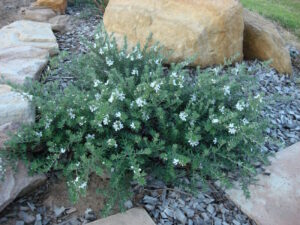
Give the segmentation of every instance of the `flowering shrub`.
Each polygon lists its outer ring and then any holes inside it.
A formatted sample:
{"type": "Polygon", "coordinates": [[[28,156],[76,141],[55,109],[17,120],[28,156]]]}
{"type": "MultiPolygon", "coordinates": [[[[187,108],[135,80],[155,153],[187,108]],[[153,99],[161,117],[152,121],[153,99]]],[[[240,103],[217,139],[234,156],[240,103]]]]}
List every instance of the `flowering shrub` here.
{"type": "Polygon", "coordinates": [[[229,183],[228,173],[239,175],[241,184],[246,187],[255,171],[253,163],[265,158],[260,147],[265,140],[262,134],[264,124],[259,115],[262,104],[262,98],[256,91],[255,85],[247,73],[244,65],[240,64],[235,67],[196,70],[186,69],[187,63],[173,64],[168,67],[163,66],[164,59],[158,46],[140,48],[139,44],[128,52],[126,44],[119,51],[113,38],[109,36],[102,29],[95,35],[95,43],[90,46],[90,52],[74,60],[66,71],[75,79],[63,89],[57,82],[41,84],[37,82],[27,87],[27,91],[32,97],[32,101],[38,111],[38,118],[35,124],[27,125],[7,144],[11,157],[21,158],[29,162],[31,170],[37,172],[62,171],[68,180],[68,185],[72,199],[77,199],[79,195],[85,193],[91,172],[101,177],[104,173],[110,175],[110,201],[108,206],[112,206],[114,201],[124,201],[128,196],[129,185],[133,181],[141,185],[146,184],[146,176],[150,174],[165,180],[170,186],[177,180],[178,176],[199,177],[203,180],[218,179],[224,184],[229,183]]]}

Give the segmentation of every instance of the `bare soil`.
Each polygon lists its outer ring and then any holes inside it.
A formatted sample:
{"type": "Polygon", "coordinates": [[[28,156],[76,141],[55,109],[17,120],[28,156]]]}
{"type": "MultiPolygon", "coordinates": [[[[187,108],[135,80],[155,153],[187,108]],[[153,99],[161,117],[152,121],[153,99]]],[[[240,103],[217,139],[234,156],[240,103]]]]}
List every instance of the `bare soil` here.
{"type": "Polygon", "coordinates": [[[0,28],[13,22],[19,19],[18,11],[19,11],[21,7],[25,7],[30,5],[35,0],[0,0],[0,28]]]}

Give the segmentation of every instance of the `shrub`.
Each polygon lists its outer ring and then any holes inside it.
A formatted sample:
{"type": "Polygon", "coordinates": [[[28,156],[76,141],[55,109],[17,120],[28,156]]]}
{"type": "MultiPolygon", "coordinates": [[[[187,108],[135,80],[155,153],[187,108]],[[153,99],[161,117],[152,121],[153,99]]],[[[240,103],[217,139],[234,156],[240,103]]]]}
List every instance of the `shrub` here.
{"type": "Polygon", "coordinates": [[[89,53],[76,58],[65,70],[75,78],[64,88],[57,82],[42,84],[35,82],[24,89],[32,96],[32,103],[36,106],[38,115],[36,123],[24,126],[7,144],[11,158],[20,158],[27,161],[32,172],[61,171],[67,179],[71,197],[74,201],[85,192],[91,173],[101,176],[105,173],[110,175],[108,210],[116,201],[122,202],[129,196],[130,182],[136,182],[140,185],[145,185],[147,175],[155,176],[171,185],[178,181],[178,177],[186,176],[203,180],[220,180],[222,184],[230,184],[229,173],[238,175],[241,185],[245,188],[252,180],[255,170],[253,163],[266,159],[260,148],[265,141],[262,131],[264,130],[264,121],[259,115],[262,105],[262,97],[257,93],[255,84],[242,63],[234,67],[220,67],[204,70],[187,68],[187,62],[165,66],[161,50],[157,45],[142,48],[138,45],[128,52],[126,43],[122,49],[118,50],[115,40],[101,29],[95,36],[95,43],[91,44],[89,53]]]}

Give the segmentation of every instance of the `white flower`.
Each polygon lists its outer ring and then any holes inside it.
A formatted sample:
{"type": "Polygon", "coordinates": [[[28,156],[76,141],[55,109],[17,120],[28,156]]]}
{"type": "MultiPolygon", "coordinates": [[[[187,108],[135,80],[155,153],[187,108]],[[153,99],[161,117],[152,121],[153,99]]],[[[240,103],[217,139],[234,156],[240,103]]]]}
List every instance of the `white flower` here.
{"type": "Polygon", "coordinates": [[[98,85],[102,82],[98,80],[94,80],[94,87],[98,87],[98,85]]]}
{"type": "Polygon", "coordinates": [[[103,120],[103,124],[106,125],[108,125],[109,121],[110,122],[108,113],[104,118],[103,120]]]}
{"type": "Polygon", "coordinates": [[[213,70],[216,76],[217,75],[218,75],[221,70],[221,68],[217,67],[213,69],[213,70]]]}
{"type": "Polygon", "coordinates": [[[101,94],[97,93],[96,95],[95,93],[95,98],[96,100],[100,100],[101,96],[101,94]]]}
{"type": "Polygon", "coordinates": [[[240,111],[243,111],[245,106],[245,104],[244,103],[239,101],[236,105],[236,109],[240,111]]]}
{"type": "Polygon", "coordinates": [[[199,145],[199,141],[196,140],[196,141],[189,139],[188,143],[193,147],[195,147],[199,145]]]}
{"type": "Polygon", "coordinates": [[[81,126],[85,124],[86,122],[85,118],[82,116],[81,115],[79,125],[81,126]]]}
{"type": "Polygon", "coordinates": [[[176,72],[172,72],[171,75],[172,76],[170,77],[177,78],[177,73],[176,72]]]}
{"type": "Polygon", "coordinates": [[[249,121],[245,118],[242,120],[243,124],[244,125],[250,124],[249,123],[249,121]]]}
{"type": "Polygon", "coordinates": [[[234,68],[231,70],[233,74],[238,75],[239,69],[240,68],[235,67],[237,68],[234,68]]]}
{"type": "Polygon", "coordinates": [[[75,119],[75,114],[73,113],[73,109],[68,109],[67,111],[71,119],[75,119]]]}
{"type": "Polygon", "coordinates": [[[81,189],[85,189],[87,185],[87,182],[82,183],[79,187],[81,189]]]}
{"type": "Polygon", "coordinates": [[[144,112],[143,111],[142,117],[145,121],[149,120],[149,115],[148,115],[144,112]]]}
{"type": "Polygon", "coordinates": [[[178,165],[180,161],[177,159],[173,159],[173,163],[176,167],[178,165]]]}
{"type": "Polygon", "coordinates": [[[262,96],[261,98],[260,94],[257,95],[253,98],[258,99],[259,99],[259,102],[262,103],[262,96]]]}
{"type": "Polygon", "coordinates": [[[102,55],[104,54],[104,52],[102,48],[99,49],[99,54],[102,55]]]}
{"type": "Polygon", "coordinates": [[[97,46],[95,42],[93,45],[94,48],[97,48],[97,46]]]}
{"type": "Polygon", "coordinates": [[[41,138],[43,134],[41,133],[43,132],[35,132],[36,136],[40,138],[41,138]]]}
{"type": "Polygon", "coordinates": [[[79,181],[79,177],[76,177],[75,181],[73,182],[77,183],[79,181]]]}
{"type": "Polygon", "coordinates": [[[191,97],[191,101],[194,102],[198,99],[197,98],[195,94],[194,93],[191,97]]]}
{"type": "Polygon", "coordinates": [[[212,123],[215,124],[219,122],[219,120],[215,118],[216,119],[212,119],[212,123]]]}
{"type": "Polygon", "coordinates": [[[86,139],[95,139],[95,135],[93,134],[87,134],[86,139]]]}
{"type": "Polygon", "coordinates": [[[120,118],[121,116],[121,112],[117,112],[115,115],[116,117],[120,118]]]}
{"type": "Polygon", "coordinates": [[[213,143],[216,144],[217,144],[217,138],[214,138],[213,143]]]}
{"type": "Polygon", "coordinates": [[[176,86],[177,86],[176,81],[177,80],[171,80],[173,81],[173,85],[176,86]]]}
{"type": "Polygon", "coordinates": [[[62,148],[60,150],[61,154],[64,154],[66,151],[66,149],[62,148]]]}
{"type": "Polygon", "coordinates": [[[133,69],[131,73],[133,75],[138,75],[139,73],[140,72],[136,69],[133,69]]]}
{"type": "Polygon", "coordinates": [[[223,91],[224,89],[224,95],[227,96],[225,95],[230,95],[230,87],[228,86],[224,86],[223,91]]]}
{"type": "Polygon", "coordinates": [[[223,106],[219,109],[219,110],[223,115],[225,111],[225,107],[223,106]]]}
{"type": "Polygon", "coordinates": [[[113,92],[112,93],[109,99],[107,100],[111,103],[113,102],[115,98],[120,99],[118,100],[123,101],[125,98],[125,94],[122,92],[118,92],[120,91],[116,90],[113,92]]]}
{"type": "Polygon", "coordinates": [[[95,37],[96,41],[97,40],[100,38],[99,34],[96,34],[95,37]]]}
{"type": "Polygon", "coordinates": [[[234,124],[232,123],[230,123],[228,127],[228,132],[231,134],[235,134],[237,130],[236,129],[234,124]]]}
{"type": "Polygon", "coordinates": [[[123,129],[123,125],[121,121],[116,121],[113,123],[113,127],[115,131],[119,131],[119,130],[123,129]]]}
{"type": "Polygon", "coordinates": [[[90,111],[93,112],[97,110],[99,108],[97,107],[92,105],[90,106],[89,107],[90,111]]]}
{"type": "Polygon", "coordinates": [[[211,79],[212,83],[215,84],[216,84],[216,80],[215,79],[211,79]]]}
{"type": "Polygon", "coordinates": [[[114,139],[108,139],[107,144],[110,146],[112,146],[116,148],[118,147],[118,145],[114,139]]]}
{"type": "Polygon", "coordinates": [[[111,104],[114,100],[115,93],[113,92],[108,100],[111,104]]]}
{"type": "Polygon", "coordinates": [[[134,61],[134,56],[131,56],[130,59],[132,61],[134,61]]]}
{"type": "Polygon", "coordinates": [[[188,114],[185,112],[180,112],[179,116],[182,121],[186,121],[187,119],[188,114]]]}
{"type": "Polygon", "coordinates": [[[133,121],[130,125],[130,126],[134,131],[136,128],[136,127],[133,121]]]}
{"type": "Polygon", "coordinates": [[[137,55],[137,59],[142,59],[142,55],[140,53],[137,55]]]}
{"type": "Polygon", "coordinates": [[[162,83],[158,83],[155,81],[151,83],[150,86],[151,87],[155,90],[156,94],[160,89],[160,85],[164,84],[161,82],[162,83]]]}
{"type": "Polygon", "coordinates": [[[137,106],[141,108],[142,107],[146,105],[148,103],[140,97],[137,99],[136,98],[136,102],[137,106]]]}
{"type": "Polygon", "coordinates": [[[161,61],[158,59],[156,59],[155,62],[155,64],[158,64],[156,65],[160,64],[161,61]]]}
{"type": "Polygon", "coordinates": [[[114,63],[114,61],[109,59],[110,58],[106,57],[106,63],[108,66],[112,66],[114,63]]]}

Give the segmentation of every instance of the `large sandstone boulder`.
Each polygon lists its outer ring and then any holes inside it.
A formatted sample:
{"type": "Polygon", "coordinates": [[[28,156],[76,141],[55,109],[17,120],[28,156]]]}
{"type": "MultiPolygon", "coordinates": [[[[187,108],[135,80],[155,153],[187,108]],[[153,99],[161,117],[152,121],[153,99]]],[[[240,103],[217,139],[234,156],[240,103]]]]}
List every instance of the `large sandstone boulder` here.
{"type": "Polygon", "coordinates": [[[21,20],[10,24],[0,29],[0,44],[1,42],[0,48],[6,48],[24,46],[30,46],[48,50],[50,55],[54,55],[58,53],[58,45],[55,37],[51,29],[51,25],[47,23],[35,22],[27,20],[21,20]]]}
{"type": "Polygon", "coordinates": [[[50,8],[57,12],[62,13],[60,14],[64,14],[67,7],[67,0],[36,0],[38,1],[34,4],[37,6],[49,7],[50,8]]]}
{"type": "MultiPolygon", "coordinates": [[[[16,198],[28,193],[46,181],[46,176],[44,175],[39,175],[29,176],[27,169],[23,163],[18,161],[17,165],[17,169],[15,172],[11,167],[7,167],[6,170],[5,175],[3,180],[0,180],[0,212],[7,206],[16,199],[16,198]]],[[[2,164],[2,159],[1,162],[2,164]]]]}
{"type": "Polygon", "coordinates": [[[48,63],[49,54],[47,50],[29,46],[21,46],[19,47],[6,48],[0,49],[0,77],[2,77],[6,80],[13,82],[15,84],[23,84],[26,78],[39,79],[42,71],[48,63]]]}
{"type": "Polygon", "coordinates": [[[288,50],[285,46],[284,42],[276,28],[274,24],[273,24],[256,13],[244,9],[244,21],[245,25],[244,38],[244,51],[243,49],[245,59],[258,59],[263,61],[272,60],[271,66],[275,68],[278,72],[286,74],[292,74],[292,69],[290,55],[288,50]]]}
{"type": "Polygon", "coordinates": [[[0,83],[0,126],[2,126],[8,123],[12,123],[16,124],[32,122],[35,120],[35,115],[34,110],[31,105],[29,101],[27,100],[25,96],[24,96],[19,93],[12,91],[11,87],[7,85],[1,85],[0,83]]]}
{"type": "Polygon", "coordinates": [[[244,28],[243,17],[243,10],[241,4],[236,0],[168,0],[110,0],[104,14],[104,24],[107,31],[114,34],[118,43],[122,44],[124,35],[127,36],[129,46],[139,42],[144,45],[151,32],[153,35],[153,43],[157,41],[164,45],[166,50],[174,50],[169,62],[179,62],[197,54],[197,58],[195,64],[204,67],[216,64],[223,64],[224,60],[239,55],[235,59],[240,61],[243,57],[243,32],[244,28]]]}

